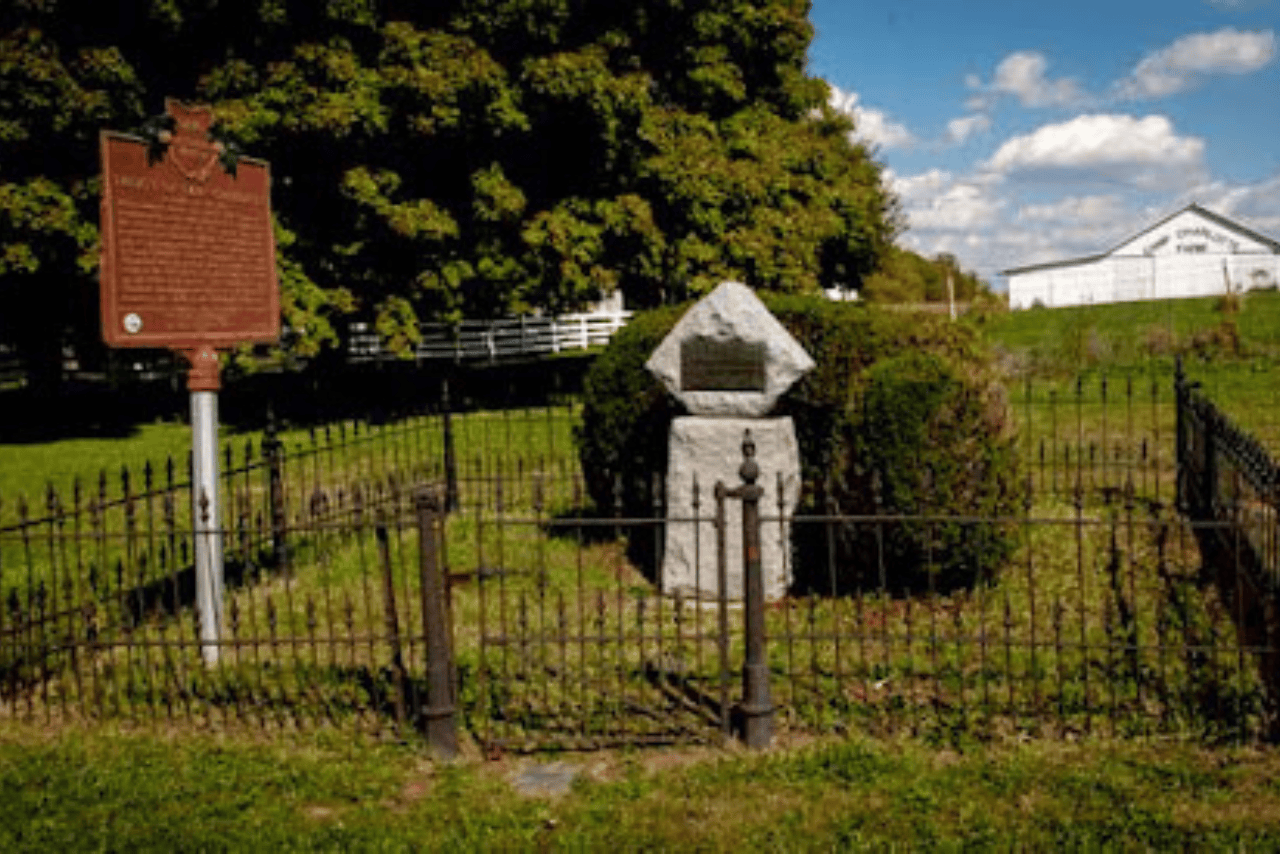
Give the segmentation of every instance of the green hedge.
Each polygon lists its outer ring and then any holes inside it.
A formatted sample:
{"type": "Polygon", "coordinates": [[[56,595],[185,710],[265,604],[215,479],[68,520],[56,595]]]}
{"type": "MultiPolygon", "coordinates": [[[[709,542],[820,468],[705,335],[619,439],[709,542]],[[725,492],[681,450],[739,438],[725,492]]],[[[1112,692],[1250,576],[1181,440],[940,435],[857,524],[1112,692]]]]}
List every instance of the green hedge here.
{"type": "MultiPolygon", "coordinates": [[[[775,414],[793,416],[802,459],[802,512],[850,515],[920,515],[950,517],[942,522],[905,521],[833,525],[834,573],[830,567],[827,528],[819,524],[797,525],[794,535],[798,587],[829,591],[833,575],[838,589],[951,590],[995,573],[1015,546],[1016,526],[996,519],[1021,513],[1024,488],[1001,385],[983,346],[968,328],[939,317],[890,311],[863,304],[835,303],[820,298],[761,295],[772,312],[814,358],[818,366],[782,398],[775,414]],[[979,517],[986,521],[958,521],[954,517],[979,517]]],[[[647,518],[654,514],[654,475],[665,472],[669,423],[684,410],[642,366],[688,306],[683,305],[638,314],[601,355],[585,376],[583,418],[576,437],[589,492],[600,512],[647,518]]]]}

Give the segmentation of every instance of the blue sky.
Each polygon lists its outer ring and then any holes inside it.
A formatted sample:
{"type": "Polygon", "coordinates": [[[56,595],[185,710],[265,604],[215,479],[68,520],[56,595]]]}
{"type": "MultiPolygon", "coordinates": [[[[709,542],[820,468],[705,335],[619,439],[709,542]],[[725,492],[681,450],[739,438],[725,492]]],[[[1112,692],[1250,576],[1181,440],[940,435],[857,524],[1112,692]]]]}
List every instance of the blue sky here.
{"type": "Polygon", "coordinates": [[[811,18],[816,30],[808,70],[831,84],[833,105],[854,115],[859,135],[874,146],[910,223],[900,243],[929,255],[946,251],[1003,290],[1002,268],[1103,252],[1160,218],[1194,201],[1280,240],[1280,0],[1078,0],[1070,5],[1021,0],[813,0],[811,18]]]}

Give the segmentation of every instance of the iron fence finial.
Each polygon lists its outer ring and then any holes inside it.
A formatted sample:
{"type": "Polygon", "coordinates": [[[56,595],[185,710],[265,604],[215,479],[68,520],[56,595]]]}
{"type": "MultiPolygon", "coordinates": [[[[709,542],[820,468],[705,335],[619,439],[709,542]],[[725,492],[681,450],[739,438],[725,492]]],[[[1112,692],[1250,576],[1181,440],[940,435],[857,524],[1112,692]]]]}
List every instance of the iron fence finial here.
{"type": "Polygon", "coordinates": [[[759,466],[755,459],[756,447],[749,428],[744,431],[742,448],[744,459],[739,472],[741,479],[749,485],[754,484],[758,478],[760,471],[759,466]]]}

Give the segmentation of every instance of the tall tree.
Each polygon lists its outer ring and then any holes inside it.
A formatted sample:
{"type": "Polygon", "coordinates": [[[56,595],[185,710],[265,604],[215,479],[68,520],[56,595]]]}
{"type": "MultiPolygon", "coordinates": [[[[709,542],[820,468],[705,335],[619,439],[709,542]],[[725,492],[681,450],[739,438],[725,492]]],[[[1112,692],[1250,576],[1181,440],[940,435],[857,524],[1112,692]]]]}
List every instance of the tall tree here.
{"type": "Polygon", "coordinates": [[[91,299],[96,261],[97,130],[138,128],[167,96],[213,102],[223,138],[272,163],[284,310],[296,350],[309,354],[334,337],[333,317],[352,309],[368,315],[393,347],[412,344],[418,320],[574,308],[619,287],[631,305],[649,305],[702,292],[727,277],[760,287],[796,291],[857,282],[873,270],[895,233],[895,206],[868,151],[850,140],[851,124],[826,106],[826,86],[803,71],[811,34],[806,0],[449,0],[427,4],[384,0],[145,0],[105,5],[76,0],[20,0],[0,15],[0,280],[6,307],[29,306],[56,330],[11,324],[31,344],[96,329],[91,299]]]}

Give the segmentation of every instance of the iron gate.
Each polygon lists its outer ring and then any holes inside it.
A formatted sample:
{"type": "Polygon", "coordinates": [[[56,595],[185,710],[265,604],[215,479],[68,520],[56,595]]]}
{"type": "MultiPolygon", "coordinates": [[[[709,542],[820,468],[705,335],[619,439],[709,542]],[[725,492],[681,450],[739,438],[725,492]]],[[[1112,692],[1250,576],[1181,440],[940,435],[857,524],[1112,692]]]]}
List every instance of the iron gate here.
{"type": "Polygon", "coordinates": [[[623,743],[713,742],[739,732],[753,745],[768,742],[772,712],[764,653],[763,593],[760,578],[758,466],[749,457],[742,470],[747,482],[732,490],[719,483],[713,492],[714,514],[701,516],[702,503],[696,499],[690,514],[670,517],[593,519],[577,514],[556,517],[548,513],[547,479],[534,475],[531,495],[507,495],[503,479],[493,481],[492,520],[477,510],[472,519],[454,521],[451,564],[463,553],[474,562],[472,569],[449,573],[452,621],[458,652],[459,688],[469,727],[487,751],[557,747],[584,748],[623,743]],[[659,571],[665,525],[712,526],[718,536],[716,596],[662,595],[653,582],[659,571]],[[728,555],[725,547],[726,501],[743,500],[744,555],[728,555]],[[734,560],[746,561],[747,601],[730,601],[726,576],[734,560]],[[643,553],[652,577],[634,567],[636,553],[643,553]],[[573,551],[572,570],[555,554],[573,551]],[[470,547],[458,542],[458,533],[473,540],[470,547]]]}

